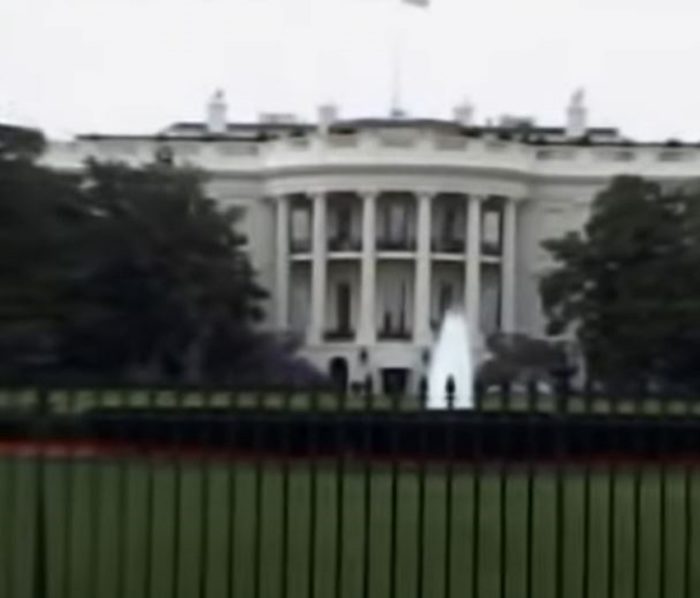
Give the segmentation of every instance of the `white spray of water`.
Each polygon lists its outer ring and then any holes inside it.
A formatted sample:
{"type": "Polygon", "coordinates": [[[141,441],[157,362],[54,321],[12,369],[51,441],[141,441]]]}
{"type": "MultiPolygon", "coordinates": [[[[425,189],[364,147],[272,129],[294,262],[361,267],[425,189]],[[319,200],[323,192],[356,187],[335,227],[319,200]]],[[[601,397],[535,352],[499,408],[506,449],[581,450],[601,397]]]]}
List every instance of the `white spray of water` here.
{"type": "Polygon", "coordinates": [[[445,315],[437,342],[433,348],[428,384],[428,408],[433,409],[448,409],[447,392],[448,379],[452,378],[455,384],[454,403],[454,408],[459,409],[473,408],[473,384],[474,376],[468,325],[467,320],[463,313],[455,311],[450,311],[445,315]]]}

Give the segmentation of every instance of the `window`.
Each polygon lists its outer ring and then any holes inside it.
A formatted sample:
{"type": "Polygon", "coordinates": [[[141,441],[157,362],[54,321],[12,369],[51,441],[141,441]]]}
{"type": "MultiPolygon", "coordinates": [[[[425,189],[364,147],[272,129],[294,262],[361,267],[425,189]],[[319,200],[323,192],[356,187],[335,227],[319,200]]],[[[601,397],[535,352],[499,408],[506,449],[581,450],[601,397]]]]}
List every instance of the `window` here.
{"type": "Polygon", "coordinates": [[[625,150],[621,150],[614,153],[612,158],[616,161],[623,161],[621,162],[633,161],[636,157],[634,151],[625,150]]]}
{"type": "Polygon", "coordinates": [[[294,207],[291,216],[291,237],[293,246],[298,247],[308,246],[311,236],[311,215],[309,209],[302,207],[294,207]]]}
{"type": "Polygon", "coordinates": [[[666,150],[658,153],[658,160],[662,162],[676,162],[683,161],[687,155],[680,151],[676,150],[666,150]]]}
{"type": "Polygon", "coordinates": [[[489,209],[483,212],[482,219],[482,244],[485,251],[489,253],[496,253],[500,252],[501,244],[501,211],[497,209],[489,209]]]}
{"type": "Polygon", "coordinates": [[[297,273],[292,280],[290,306],[291,328],[298,333],[302,333],[306,330],[310,323],[309,308],[311,300],[310,293],[310,281],[308,273],[306,276],[297,273]]]}
{"type": "Polygon", "coordinates": [[[385,216],[384,226],[386,239],[393,243],[400,243],[406,240],[408,236],[408,207],[405,203],[399,202],[394,202],[388,206],[385,216]]]}
{"type": "Polygon", "coordinates": [[[408,321],[407,317],[408,305],[408,288],[406,280],[393,280],[385,287],[384,296],[384,307],[382,328],[385,335],[392,336],[402,336],[408,333],[408,321]]]}
{"type": "Polygon", "coordinates": [[[481,294],[481,332],[488,336],[500,330],[501,310],[500,304],[501,298],[501,270],[499,265],[484,265],[481,270],[482,283],[481,294]]]}
{"type": "Polygon", "coordinates": [[[457,220],[457,211],[454,206],[449,206],[443,211],[442,234],[442,240],[448,243],[456,239],[456,233],[455,235],[457,220]]]}
{"type": "Polygon", "coordinates": [[[341,205],[336,211],[336,231],[337,239],[341,241],[349,241],[351,236],[351,232],[352,216],[350,206],[346,205],[341,205]]]}
{"type": "Polygon", "coordinates": [[[406,332],[406,321],[407,299],[407,290],[406,283],[402,282],[400,287],[399,304],[399,323],[398,332],[406,332]]]}
{"type": "Polygon", "coordinates": [[[337,332],[349,332],[351,329],[351,288],[349,283],[345,282],[337,283],[336,290],[336,314],[337,332]]]}
{"type": "Polygon", "coordinates": [[[453,286],[448,282],[442,282],[441,286],[440,286],[438,302],[439,314],[440,319],[442,319],[447,311],[452,307],[453,303],[453,286]]]}

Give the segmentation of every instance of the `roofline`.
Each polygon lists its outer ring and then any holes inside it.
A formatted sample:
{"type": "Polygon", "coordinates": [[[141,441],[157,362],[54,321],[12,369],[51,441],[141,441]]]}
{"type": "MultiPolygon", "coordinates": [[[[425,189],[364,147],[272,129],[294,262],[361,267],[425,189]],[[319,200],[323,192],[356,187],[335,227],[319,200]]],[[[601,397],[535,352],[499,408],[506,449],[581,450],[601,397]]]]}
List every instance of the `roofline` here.
{"type": "MultiPolygon", "coordinates": [[[[524,132],[536,137],[542,130],[532,131],[521,131],[499,128],[471,128],[462,130],[465,136],[487,134],[506,134],[513,137],[501,140],[506,143],[519,143],[533,147],[599,147],[620,148],[651,147],[672,149],[695,148],[700,148],[700,141],[684,141],[673,139],[662,141],[638,141],[623,139],[610,140],[576,139],[549,140],[545,139],[531,139],[523,138],[524,132]]],[[[75,137],[80,141],[129,141],[160,142],[219,143],[265,143],[270,140],[242,137],[236,137],[224,135],[204,135],[195,137],[184,135],[165,135],[160,133],[152,135],[120,134],[82,134],[75,137]]],[[[606,129],[589,129],[588,133],[597,134],[606,129]]]]}

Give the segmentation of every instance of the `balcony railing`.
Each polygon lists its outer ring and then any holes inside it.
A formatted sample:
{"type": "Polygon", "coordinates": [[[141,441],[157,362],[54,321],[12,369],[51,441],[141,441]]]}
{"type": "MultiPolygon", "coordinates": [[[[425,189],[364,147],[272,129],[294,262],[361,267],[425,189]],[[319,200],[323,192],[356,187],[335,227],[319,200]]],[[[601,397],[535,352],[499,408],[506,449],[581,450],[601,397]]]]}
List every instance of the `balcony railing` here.
{"type": "Polygon", "coordinates": [[[385,251],[414,251],[416,247],[415,239],[407,238],[389,238],[381,237],[377,239],[377,249],[385,251]]]}
{"type": "Polygon", "coordinates": [[[310,253],[312,246],[312,242],[310,238],[308,239],[292,239],[290,242],[290,251],[293,253],[310,253]]]}
{"type": "Polygon", "coordinates": [[[500,241],[488,241],[484,240],[481,244],[481,250],[483,255],[495,257],[501,256],[502,252],[502,247],[500,241]]]}
{"type": "Polygon", "coordinates": [[[360,238],[336,237],[332,237],[328,239],[328,249],[333,252],[358,252],[362,250],[362,242],[360,238]]]}
{"type": "Polygon", "coordinates": [[[409,341],[413,339],[412,331],[405,329],[386,329],[384,328],[379,330],[378,334],[378,338],[381,340],[409,341]]]}
{"type": "Polygon", "coordinates": [[[466,245],[464,239],[454,238],[441,238],[439,239],[433,239],[431,244],[433,252],[448,253],[464,253],[466,245]]]}
{"type": "Polygon", "coordinates": [[[341,329],[327,330],[324,334],[324,340],[331,342],[338,341],[351,341],[355,339],[355,331],[351,329],[347,328],[339,328],[341,329]]]}

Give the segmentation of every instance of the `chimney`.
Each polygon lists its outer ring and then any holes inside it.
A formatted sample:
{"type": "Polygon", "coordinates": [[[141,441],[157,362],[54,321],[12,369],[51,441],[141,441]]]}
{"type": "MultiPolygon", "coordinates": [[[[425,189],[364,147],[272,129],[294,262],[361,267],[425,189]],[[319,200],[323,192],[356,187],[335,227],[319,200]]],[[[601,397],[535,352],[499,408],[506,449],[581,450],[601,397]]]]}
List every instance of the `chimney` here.
{"type": "Polygon", "coordinates": [[[587,128],[587,121],[588,111],[585,105],[585,91],[579,88],[572,96],[567,112],[566,136],[571,139],[577,139],[582,137],[586,134],[587,128]]]}
{"type": "Polygon", "coordinates": [[[463,127],[472,127],[475,109],[473,104],[469,100],[465,100],[454,108],[453,115],[455,121],[463,127]]]}
{"type": "Polygon", "coordinates": [[[222,135],[226,133],[227,127],[227,105],[224,93],[220,88],[215,93],[210,100],[207,107],[207,117],[206,122],[207,132],[214,135],[222,135]]]}
{"type": "Polygon", "coordinates": [[[325,104],[318,107],[318,126],[321,133],[326,134],[332,124],[338,120],[339,116],[339,112],[338,107],[334,104],[325,104]]]}

